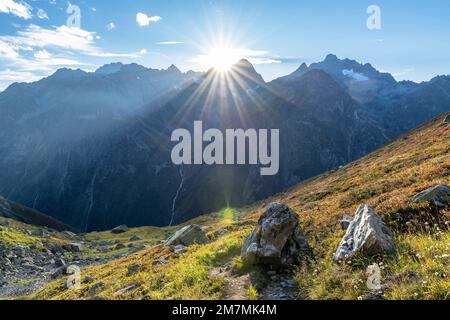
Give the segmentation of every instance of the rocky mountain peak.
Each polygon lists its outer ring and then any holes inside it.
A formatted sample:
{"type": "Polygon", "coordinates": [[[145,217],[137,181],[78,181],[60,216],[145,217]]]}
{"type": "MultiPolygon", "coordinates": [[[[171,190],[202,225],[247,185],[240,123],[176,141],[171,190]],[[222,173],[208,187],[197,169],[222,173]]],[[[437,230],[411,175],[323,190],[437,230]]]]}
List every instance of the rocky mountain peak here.
{"type": "Polygon", "coordinates": [[[177,74],[181,74],[181,71],[173,64],[168,68],[165,70],[168,72],[177,74]]]}

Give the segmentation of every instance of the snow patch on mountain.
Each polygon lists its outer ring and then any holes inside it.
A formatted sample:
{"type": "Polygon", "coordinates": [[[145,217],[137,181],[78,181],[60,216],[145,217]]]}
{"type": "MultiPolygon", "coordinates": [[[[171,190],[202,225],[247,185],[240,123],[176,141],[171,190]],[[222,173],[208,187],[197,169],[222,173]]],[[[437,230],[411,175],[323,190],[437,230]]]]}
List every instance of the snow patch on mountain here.
{"type": "Polygon", "coordinates": [[[347,77],[351,78],[358,81],[367,81],[370,79],[364,75],[364,74],[356,72],[352,69],[349,70],[345,69],[343,71],[342,69],[342,74],[347,77]]]}

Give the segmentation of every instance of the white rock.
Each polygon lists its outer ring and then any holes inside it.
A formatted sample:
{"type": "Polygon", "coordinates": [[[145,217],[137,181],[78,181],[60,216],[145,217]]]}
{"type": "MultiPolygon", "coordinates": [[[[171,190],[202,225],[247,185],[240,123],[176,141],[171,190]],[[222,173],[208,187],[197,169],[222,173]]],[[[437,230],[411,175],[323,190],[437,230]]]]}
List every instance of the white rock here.
{"type": "Polygon", "coordinates": [[[340,261],[351,258],[358,253],[372,255],[380,253],[387,253],[393,251],[394,245],[393,235],[390,229],[385,224],[377,213],[368,205],[361,205],[356,212],[355,218],[351,223],[334,256],[334,261],[340,261]]]}

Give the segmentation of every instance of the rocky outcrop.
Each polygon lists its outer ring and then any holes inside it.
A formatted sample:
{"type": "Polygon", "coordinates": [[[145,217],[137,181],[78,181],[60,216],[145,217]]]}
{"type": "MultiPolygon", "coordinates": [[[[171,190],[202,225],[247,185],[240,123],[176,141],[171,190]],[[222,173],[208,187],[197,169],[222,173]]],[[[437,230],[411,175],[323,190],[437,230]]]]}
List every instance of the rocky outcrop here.
{"type": "Polygon", "coordinates": [[[346,233],[341,242],[334,256],[334,261],[340,261],[352,258],[352,257],[360,253],[369,255],[373,255],[381,253],[387,253],[393,251],[394,247],[394,243],[392,231],[388,228],[381,218],[370,206],[364,204],[359,207],[353,220],[348,228],[346,233]]]}
{"type": "Polygon", "coordinates": [[[450,187],[444,184],[440,184],[430,188],[412,197],[413,202],[422,202],[427,201],[433,204],[438,207],[443,207],[447,206],[450,202],[450,187]]]}
{"type": "Polygon", "coordinates": [[[205,244],[209,242],[208,238],[199,225],[189,225],[179,230],[171,237],[164,243],[168,246],[175,246],[179,245],[188,246],[195,244],[205,244]]]}
{"type": "Polygon", "coordinates": [[[268,265],[275,268],[282,267],[289,267],[298,263],[301,257],[306,255],[310,252],[307,240],[299,226],[299,216],[284,204],[272,203],[267,209],[260,219],[257,226],[249,236],[243,245],[241,256],[246,263],[255,264],[268,265]]]}

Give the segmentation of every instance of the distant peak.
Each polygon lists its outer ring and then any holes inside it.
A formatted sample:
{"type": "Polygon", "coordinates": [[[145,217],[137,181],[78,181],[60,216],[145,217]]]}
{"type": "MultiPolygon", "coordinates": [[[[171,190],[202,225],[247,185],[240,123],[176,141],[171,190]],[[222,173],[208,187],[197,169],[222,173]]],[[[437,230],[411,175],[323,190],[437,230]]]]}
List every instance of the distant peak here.
{"type": "Polygon", "coordinates": [[[181,73],[181,71],[173,64],[168,68],[165,70],[172,73],[181,73]]]}
{"type": "Polygon", "coordinates": [[[336,61],[339,60],[337,56],[333,54],[328,54],[325,59],[325,61],[330,62],[336,61]]]}
{"type": "Polygon", "coordinates": [[[309,68],[308,67],[306,63],[302,63],[300,66],[295,72],[298,73],[298,72],[303,73],[307,72],[309,68]]]}
{"type": "Polygon", "coordinates": [[[244,59],[239,60],[235,65],[235,66],[247,68],[253,68],[253,66],[250,62],[250,61],[244,58],[244,59]]]}
{"type": "Polygon", "coordinates": [[[51,77],[60,78],[64,78],[73,77],[82,76],[86,74],[86,72],[80,69],[73,69],[65,68],[61,68],[57,70],[51,77]]]}
{"type": "Polygon", "coordinates": [[[123,65],[121,62],[118,62],[114,63],[106,64],[99,68],[94,72],[97,74],[101,74],[105,75],[112,74],[118,72],[122,69],[123,65]]]}

